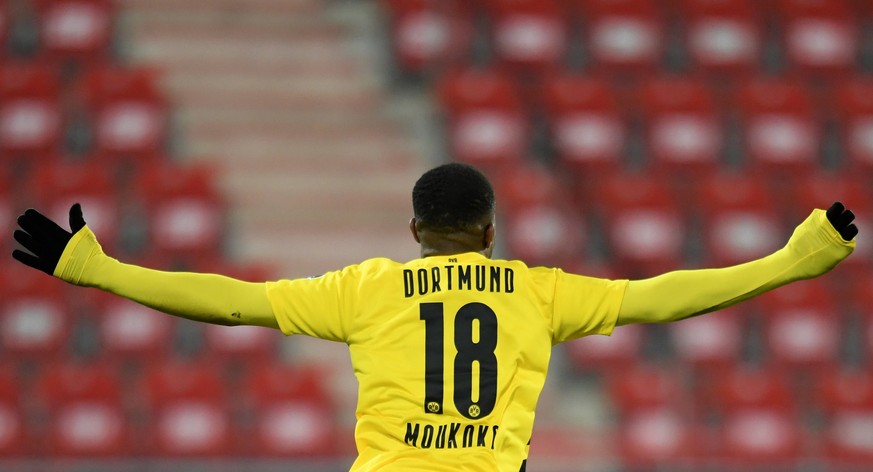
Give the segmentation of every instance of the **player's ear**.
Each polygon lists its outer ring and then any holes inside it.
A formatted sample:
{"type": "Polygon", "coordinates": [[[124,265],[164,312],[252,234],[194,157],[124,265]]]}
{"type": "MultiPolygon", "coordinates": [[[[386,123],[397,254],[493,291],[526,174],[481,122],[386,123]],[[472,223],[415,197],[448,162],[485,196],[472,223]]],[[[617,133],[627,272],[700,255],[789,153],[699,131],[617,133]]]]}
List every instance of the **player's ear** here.
{"type": "Polygon", "coordinates": [[[488,223],[485,228],[483,235],[483,239],[482,243],[483,245],[483,249],[488,249],[493,245],[495,236],[495,225],[492,223],[488,223]]]}
{"type": "Polygon", "coordinates": [[[415,241],[420,244],[421,242],[417,231],[416,226],[417,221],[415,217],[412,217],[409,223],[409,228],[412,234],[415,241]]]}

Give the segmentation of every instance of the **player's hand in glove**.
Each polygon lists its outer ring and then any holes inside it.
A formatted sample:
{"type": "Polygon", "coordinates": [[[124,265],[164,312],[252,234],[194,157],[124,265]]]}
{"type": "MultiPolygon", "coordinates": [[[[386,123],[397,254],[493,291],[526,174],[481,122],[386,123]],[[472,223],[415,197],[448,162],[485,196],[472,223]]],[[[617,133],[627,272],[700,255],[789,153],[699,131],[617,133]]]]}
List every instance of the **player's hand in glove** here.
{"type": "Polygon", "coordinates": [[[16,219],[20,228],[14,231],[14,239],[29,252],[17,249],[13,251],[13,257],[24,264],[42,271],[52,276],[63,253],[72,236],[85,226],[81,206],[77,203],[70,208],[69,215],[69,222],[72,232],[65,230],[56,223],[35,209],[28,209],[16,219]]]}
{"type": "Polygon", "coordinates": [[[851,222],[854,220],[855,216],[852,211],[846,209],[841,202],[834,202],[830,208],[826,211],[826,216],[829,221],[845,241],[851,241],[858,233],[858,228],[851,222]]]}

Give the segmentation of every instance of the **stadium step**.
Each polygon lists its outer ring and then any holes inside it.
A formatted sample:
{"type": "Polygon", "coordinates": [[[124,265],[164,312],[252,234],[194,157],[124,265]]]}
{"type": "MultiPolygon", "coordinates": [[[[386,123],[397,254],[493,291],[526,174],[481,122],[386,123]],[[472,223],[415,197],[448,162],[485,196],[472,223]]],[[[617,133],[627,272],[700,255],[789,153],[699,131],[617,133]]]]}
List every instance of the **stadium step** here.
{"type": "Polygon", "coordinates": [[[381,45],[361,43],[361,31],[375,26],[359,23],[375,19],[365,2],[324,2],[316,0],[123,0],[129,58],[159,67],[163,72],[162,84],[175,103],[174,123],[178,128],[183,159],[213,162],[222,168],[220,185],[231,203],[231,249],[236,256],[273,263],[283,277],[314,275],[377,255],[407,260],[417,256],[418,250],[405,227],[410,215],[410,188],[427,161],[422,151],[426,146],[416,140],[397,105],[387,94],[372,53],[381,45]]]}

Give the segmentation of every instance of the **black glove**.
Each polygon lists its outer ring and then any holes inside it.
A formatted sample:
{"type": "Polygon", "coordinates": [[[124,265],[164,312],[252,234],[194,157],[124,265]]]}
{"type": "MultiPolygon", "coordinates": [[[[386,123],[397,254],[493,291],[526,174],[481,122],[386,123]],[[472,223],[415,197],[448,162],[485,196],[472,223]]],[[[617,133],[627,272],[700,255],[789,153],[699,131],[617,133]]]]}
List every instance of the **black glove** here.
{"type": "Polygon", "coordinates": [[[16,219],[20,228],[14,231],[14,239],[30,253],[16,249],[12,254],[13,258],[24,264],[52,275],[66,246],[73,235],[85,226],[81,206],[77,203],[70,208],[69,215],[69,221],[72,232],[67,231],[41,213],[34,209],[28,209],[16,219]]]}
{"type": "Polygon", "coordinates": [[[858,229],[855,224],[851,224],[855,217],[852,211],[845,209],[844,205],[840,202],[834,202],[826,212],[826,216],[829,221],[845,241],[851,241],[858,233],[858,229]]]}

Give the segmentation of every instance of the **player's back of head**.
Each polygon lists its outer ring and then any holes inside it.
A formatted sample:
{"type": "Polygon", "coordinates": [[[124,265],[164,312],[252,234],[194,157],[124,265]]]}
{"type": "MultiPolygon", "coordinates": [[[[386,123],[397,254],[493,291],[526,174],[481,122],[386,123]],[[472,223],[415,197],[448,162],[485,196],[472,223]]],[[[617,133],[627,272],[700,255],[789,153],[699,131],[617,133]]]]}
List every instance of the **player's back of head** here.
{"type": "Polygon", "coordinates": [[[435,230],[449,231],[466,228],[480,224],[483,218],[493,218],[495,206],[494,191],[489,181],[480,171],[469,165],[458,163],[449,163],[434,168],[424,173],[415,184],[412,194],[414,214],[419,223],[435,230]]]}

